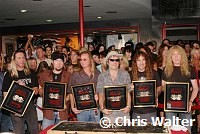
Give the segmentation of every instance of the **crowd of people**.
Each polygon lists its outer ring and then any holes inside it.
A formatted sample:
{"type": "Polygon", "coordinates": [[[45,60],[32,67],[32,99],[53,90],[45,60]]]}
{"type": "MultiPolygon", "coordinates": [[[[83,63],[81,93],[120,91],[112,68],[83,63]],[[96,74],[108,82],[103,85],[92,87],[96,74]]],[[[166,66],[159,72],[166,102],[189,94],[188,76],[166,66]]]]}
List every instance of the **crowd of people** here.
{"type": "MultiPolygon", "coordinates": [[[[70,121],[99,122],[100,118],[107,117],[113,122],[118,117],[125,117],[128,119],[137,119],[138,115],[142,119],[146,119],[149,123],[152,117],[164,117],[171,120],[173,116],[178,116],[182,119],[192,119],[192,105],[199,105],[198,95],[200,80],[200,50],[198,42],[192,43],[180,40],[173,42],[165,38],[159,46],[155,41],[150,41],[144,44],[142,43],[133,44],[132,42],[128,42],[119,50],[115,49],[114,45],[107,48],[104,44],[94,45],[93,43],[89,43],[87,48],[83,47],[79,50],[75,50],[69,47],[57,45],[55,52],[50,45],[40,46],[34,48],[31,42],[32,37],[28,34],[28,39],[25,48],[18,50],[14,52],[10,62],[4,63],[1,59],[1,70],[3,71],[0,76],[0,82],[2,86],[1,94],[1,103],[8,91],[9,87],[13,80],[17,82],[20,85],[25,85],[35,90],[35,94],[28,107],[23,117],[5,110],[1,108],[1,132],[13,131],[17,134],[24,134],[26,130],[32,134],[36,134],[45,129],[49,126],[54,125],[62,121],[70,121]],[[171,112],[164,112],[164,87],[166,82],[183,82],[190,83],[190,94],[187,113],[171,112]],[[62,110],[58,110],[42,109],[42,103],[43,89],[45,81],[67,83],[66,105],[66,109],[62,110]],[[158,107],[134,107],[132,100],[134,87],[131,81],[139,81],[141,80],[156,80],[156,98],[158,101],[158,107]],[[97,109],[85,110],[78,110],[76,107],[72,90],[72,86],[84,84],[88,84],[93,82],[95,89],[95,99],[99,106],[97,109]],[[113,111],[105,108],[105,103],[104,86],[114,86],[116,85],[127,85],[127,103],[125,107],[119,111],[113,111]]],[[[197,108],[195,115],[197,123],[197,129],[200,129],[200,119],[197,108]]],[[[186,126],[189,132],[191,132],[191,126],[186,126]]]]}

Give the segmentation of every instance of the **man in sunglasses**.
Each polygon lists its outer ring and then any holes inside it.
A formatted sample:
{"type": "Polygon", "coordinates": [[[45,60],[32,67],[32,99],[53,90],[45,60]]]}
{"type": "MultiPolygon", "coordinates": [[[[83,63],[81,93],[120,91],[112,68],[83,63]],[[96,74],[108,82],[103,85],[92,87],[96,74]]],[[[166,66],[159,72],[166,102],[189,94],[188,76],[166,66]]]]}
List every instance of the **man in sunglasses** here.
{"type": "MultiPolygon", "coordinates": [[[[100,74],[98,78],[97,87],[97,93],[99,93],[99,102],[100,108],[102,112],[104,117],[108,117],[113,124],[115,120],[118,117],[126,117],[126,119],[130,119],[130,115],[129,115],[131,103],[131,97],[129,91],[128,93],[128,97],[126,107],[123,108],[119,111],[111,111],[105,108],[104,101],[104,90],[103,90],[105,86],[112,86],[127,85],[131,83],[131,80],[128,72],[123,70],[121,70],[119,69],[120,61],[120,57],[124,56],[122,54],[118,54],[118,52],[114,51],[110,51],[112,52],[109,52],[104,60],[105,64],[108,66],[108,70],[107,71],[100,74]]],[[[129,87],[128,91],[132,90],[129,87]]],[[[116,97],[118,97],[117,95],[116,97]]]]}

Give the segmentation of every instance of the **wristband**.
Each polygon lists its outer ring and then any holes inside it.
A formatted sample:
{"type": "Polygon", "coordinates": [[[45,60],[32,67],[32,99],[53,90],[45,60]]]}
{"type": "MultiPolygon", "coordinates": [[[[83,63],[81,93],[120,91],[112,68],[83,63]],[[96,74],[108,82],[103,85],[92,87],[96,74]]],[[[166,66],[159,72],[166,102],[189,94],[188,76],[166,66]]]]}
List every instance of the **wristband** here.
{"type": "Polygon", "coordinates": [[[125,106],[128,107],[130,109],[132,108],[129,106],[125,106]]]}

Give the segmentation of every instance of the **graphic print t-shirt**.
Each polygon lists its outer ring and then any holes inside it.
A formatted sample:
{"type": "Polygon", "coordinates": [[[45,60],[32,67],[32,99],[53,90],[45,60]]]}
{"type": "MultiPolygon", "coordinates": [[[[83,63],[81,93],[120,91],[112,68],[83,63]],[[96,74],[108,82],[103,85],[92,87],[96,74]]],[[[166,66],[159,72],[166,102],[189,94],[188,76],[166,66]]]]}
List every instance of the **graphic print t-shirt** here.
{"type": "Polygon", "coordinates": [[[31,87],[29,88],[38,87],[38,81],[36,75],[32,69],[31,72],[31,73],[27,75],[25,75],[24,71],[18,71],[18,76],[20,77],[16,78],[11,77],[9,72],[7,72],[4,78],[2,89],[3,92],[7,92],[10,86],[13,81],[17,81],[20,80],[24,82],[26,86],[31,87]]]}

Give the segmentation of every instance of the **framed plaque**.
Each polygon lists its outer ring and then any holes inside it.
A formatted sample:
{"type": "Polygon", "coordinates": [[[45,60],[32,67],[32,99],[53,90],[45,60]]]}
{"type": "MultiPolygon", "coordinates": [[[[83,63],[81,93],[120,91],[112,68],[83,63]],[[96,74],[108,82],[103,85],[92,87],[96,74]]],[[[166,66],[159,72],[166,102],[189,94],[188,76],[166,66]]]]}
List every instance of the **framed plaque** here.
{"type": "Polygon", "coordinates": [[[54,82],[44,82],[43,99],[43,108],[46,109],[61,110],[66,108],[65,102],[66,98],[66,85],[67,85],[66,83],[54,82]]]}
{"type": "Polygon", "coordinates": [[[189,94],[189,83],[173,82],[166,82],[164,94],[164,111],[179,112],[188,112],[188,108],[189,94]]]}
{"type": "Polygon", "coordinates": [[[133,103],[134,107],[156,107],[156,80],[143,80],[139,81],[133,81],[134,88],[133,99],[133,103]]]}
{"type": "Polygon", "coordinates": [[[92,83],[88,83],[90,84],[84,84],[80,85],[72,86],[72,92],[74,96],[76,108],[79,110],[84,110],[95,109],[97,108],[97,104],[95,98],[95,93],[94,84],[92,83]]]}
{"type": "Polygon", "coordinates": [[[8,92],[1,105],[2,108],[7,110],[13,113],[17,114],[21,116],[23,116],[33,96],[35,92],[35,91],[30,88],[26,86],[22,86],[17,83],[14,81],[13,81],[8,91],[8,92]]]}
{"type": "Polygon", "coordinates": [[[127,103],[127,90],[126,85],[122,85],[124,86],[106,86],[104,87],[105,99],[105,105],[106,109],[113,110],[119,110],[126,107],[127,103]]]}

